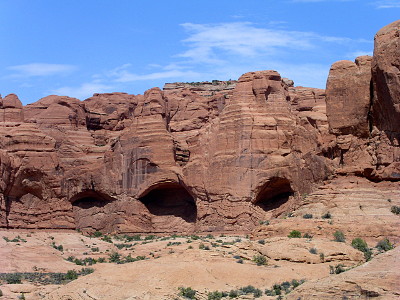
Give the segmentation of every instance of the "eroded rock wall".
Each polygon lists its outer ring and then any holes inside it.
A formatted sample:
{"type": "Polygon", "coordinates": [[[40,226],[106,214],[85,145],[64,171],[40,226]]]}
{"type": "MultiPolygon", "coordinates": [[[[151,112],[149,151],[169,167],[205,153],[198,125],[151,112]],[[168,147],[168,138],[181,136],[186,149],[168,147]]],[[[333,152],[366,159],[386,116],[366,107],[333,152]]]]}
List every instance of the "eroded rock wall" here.
{"type": "Polygon", "coordinates": [[[351,174],[377,181],[400,181],[399,163],[400,159],[396,127],[397,115],[396,73],[390,65],[396,65],[396,56],[387,57],[384,53],[392,53],[397,44],[392,41],[398,31],[398,23],[393,24],[376,37],[375,58],[359,57],[355,63],[344,61],[334,64],[331,70],[326,90],[292,86],[293,82],[283,78],[275,71],[262,71],[246,73],[233,83],[223,82],[218,85],[169,84],[165,90],[153,88],[138,96],[123,93],[97,94],[85,101],[63,96],[49,96],[24,107],[14,94],[1,99],[0,112],[2,116],[0,126],[0,226],[11,228],[77,228],[87,231],[102,230],[112,232],[193,232],[198,231],[251,230],[259,221],[278,216],[295,208],[304,194],[312,191],[329,178],[351,174]]]}

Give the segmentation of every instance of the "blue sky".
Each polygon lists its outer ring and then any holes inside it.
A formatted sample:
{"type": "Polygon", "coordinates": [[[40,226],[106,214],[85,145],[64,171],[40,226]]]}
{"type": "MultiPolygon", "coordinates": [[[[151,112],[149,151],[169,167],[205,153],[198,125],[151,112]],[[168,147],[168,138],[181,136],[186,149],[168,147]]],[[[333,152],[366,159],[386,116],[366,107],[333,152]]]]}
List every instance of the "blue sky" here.
{"type": "Polygon", "coordinates": [[[34,102],[49,94],[66,95],[84,100],[97,92],[124,92],[141,95],[147,89],[157,86],[162,88],[165,82],[219,80],[237,79],[241,74],[249,71],[273,69],[294,80],[296,85],[324,88],[330,65],[337,60],[346,59],[354,60],[357,55],[372,54],[374,34],[382,27],[398,19],[400,15],[400,0],[286,0],[278,1],[256,0],[178,0],[139,1],[129,0],[0,0],[0,93],[3,97],[10,93],[16,93],[25,104],[34,102]]]}

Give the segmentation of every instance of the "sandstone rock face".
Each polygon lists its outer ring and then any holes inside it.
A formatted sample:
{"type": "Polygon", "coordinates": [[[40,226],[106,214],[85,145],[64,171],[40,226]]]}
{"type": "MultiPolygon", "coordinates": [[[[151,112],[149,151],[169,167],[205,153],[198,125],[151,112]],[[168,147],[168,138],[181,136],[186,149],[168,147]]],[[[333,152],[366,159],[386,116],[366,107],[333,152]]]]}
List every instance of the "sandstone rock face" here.
{"type": "Polygon", "coordinates": [[[15,94],[1,99],[0,112],[3,116],[0,125],[0,225],[9,228],[77,228],[87,231],[101,230],[112,232],[190,232],[199,231],[252,230],[260,221],[278,217],[301,205],[302,195],[317,190],[328,179],[349,175],[364,177],[374,181],[391,181],[395,190],[400,179],[400,150],[396,136],[396,119],[398,88],[391,65],[396,65],[396,55],[388,56],[384,53],[396,53],[399,38],[395,34],[398,22],[377,34],[375,56],[372,60],[372,86],[371,84],[371,57],[358,57],[355,63],[342,61],[333,65],[326,90],[301,87],[294,87],[291,80],[281,78],[277,71],[248,72],[236,81],[203,83],[167,84],[164,90],[153,88],[140,95],[120,93],[96,94],[84,101],[64,96],[49,96],[23,108],[15,94]]]}
{"type": "Polygon", "coordinates": [[[355,62],[347,61],[340,61],[333,64],[330,71],[327,83],[327,87],[326,91],[327,113],[331,132],[338,135],[345,135],[350,134],[361,137],[367,137],[369,133],[369,124],[368,115],[370,107],[371,97],[370,93],[371,75],[371,63],[372,57],[366,56],[362,56],[357,58],[355,62]]]}
{"type": "Polygon", "coordinates": [[[376,34],[375,39],[374,57],[372,63],[372,72],[374,88],[373,111],[373,117],[375,125],[379,130],[384,131],[391,140],[396,139],[396,145],[399,145],[400,135],[400,59],[399,55],[400,51],[400,20],[392,23],[383,28],[376,34]]]}

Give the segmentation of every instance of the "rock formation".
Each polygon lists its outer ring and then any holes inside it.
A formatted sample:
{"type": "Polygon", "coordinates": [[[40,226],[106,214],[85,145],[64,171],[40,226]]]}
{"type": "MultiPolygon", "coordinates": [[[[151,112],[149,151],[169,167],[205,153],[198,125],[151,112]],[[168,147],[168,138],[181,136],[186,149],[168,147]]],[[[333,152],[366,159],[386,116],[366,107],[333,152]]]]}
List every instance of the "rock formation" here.
{"type": "Polygon", "coordinates": [[[64,96],[49,96],[23,107],[17,96],[9,95],[0,100],[0,217],[0,226],[10,228],[61,228],[88,231],[101,230],[111,232],[175,232],[252,230],[260,220],[276,217],[297,207],[303,195],[319,188],[326,180],[347,175],[363,177],[375,182],[390,181],[393,188],[399,187],[400,173],[400,129],[399,20],[379,31],[375,39],[374,57],[360,56],[355,62],[343,61],[333,64],[325,90],[292,86],[293,82],[283,78],[275,71],[248,72],[236,81],[193,84],[167,84],[163,90],[154,87],[140,96],[122,93],[96,94],[84,101],[64,96]]]}

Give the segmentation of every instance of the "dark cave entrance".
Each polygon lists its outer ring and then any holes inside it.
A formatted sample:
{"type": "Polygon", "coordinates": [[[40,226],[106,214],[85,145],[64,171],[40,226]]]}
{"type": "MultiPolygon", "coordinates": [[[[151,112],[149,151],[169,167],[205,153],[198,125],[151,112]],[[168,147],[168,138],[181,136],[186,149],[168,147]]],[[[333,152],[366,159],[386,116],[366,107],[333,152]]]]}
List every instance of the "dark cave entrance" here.
{"type": "Polygon", "coordinates": [[[195,223],[197,218],[197,207],[193,196],[181,185],[177,183],[163,183],[152,188],[139,199],[153,216],[164,217],[168,217],[172,216],[183,220],[188,223],[195,223]]]}
{"type": "Polygon", "coordinates": [[[76,228],[90,231],[93,230],[101,230],[106,228],[109,224],[111,215],[114,212],[109,208],[116,199],[115,199],[105,194],[91,190],[84,191],[79,193],[70,199],[72,205],[76,228]]]}
{"type": "Polygon", "coordinates": [[[288,179],[280,177],[273,177],[264,184],[257,195],[254,204],[259,207],[266,211],[270,211],[276,209],[280,207],[288,201],[290,197],[294,195],[294,192],[288,179]]]}

